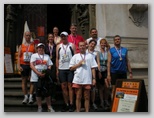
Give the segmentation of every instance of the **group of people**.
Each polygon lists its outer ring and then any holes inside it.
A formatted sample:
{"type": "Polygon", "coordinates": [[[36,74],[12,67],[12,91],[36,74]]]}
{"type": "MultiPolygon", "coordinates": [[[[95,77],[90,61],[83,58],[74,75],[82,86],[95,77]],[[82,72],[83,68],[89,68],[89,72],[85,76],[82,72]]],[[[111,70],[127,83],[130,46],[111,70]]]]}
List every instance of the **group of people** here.
{"type": "Polygon", "coordinates": [[[81,112],[82,103],[82,97],[84,100],[84,104],[85,112],[89,112],[91,105],[95,110],[99,109],[95,102],[96,96],[96,88],[99,92],[100,106],[104,109],[107,107],[111,107],[111,103],[108,102],[110,97],[112,102],[116,81],[118,79],[127,79],[127,70],[132,80],[132,72],[130,64],[128,57],[128,52],[127,48],[121,46],[121,37],[118,35],[114,36],[113,40],[114,42],[114,47],[110,47],[110,46],[105,38],[98,37],[96,28],[92,28],[90,31],[90,35],[91,37],[85,40],[82,36],[77,34],[77,28],[76,24],[71,24],[70,29],[70,34],[64,31],[60,33],[60,36],[58,36],[59,31],[57,26],[53,28],[53,33],[49,33],[45,44],[40,42],[36,45],[30,41],[31,36],[31,32],[25,32],[25,43],[19,47],[18,58],[18,68],[21,72],[22,80],[22,90],[24,94],[24,100],[21,102],[24,104],[33,104],[33,94],[35,90],[38,112],[42,112],[42,96],[45,96],[48,112],[56,112],[52,107],[51,102],[55,101],[56,89],[54,82],[59,82],[61,87],[64,103],[65,103],[61,111],[65,111],[74,112],[72,111],[81,112]],[[28,96],[27,83],[29,79],[30,83],[30,91],[28,96]],[[112,92],[109,91],[112,86],[112,92]]]}

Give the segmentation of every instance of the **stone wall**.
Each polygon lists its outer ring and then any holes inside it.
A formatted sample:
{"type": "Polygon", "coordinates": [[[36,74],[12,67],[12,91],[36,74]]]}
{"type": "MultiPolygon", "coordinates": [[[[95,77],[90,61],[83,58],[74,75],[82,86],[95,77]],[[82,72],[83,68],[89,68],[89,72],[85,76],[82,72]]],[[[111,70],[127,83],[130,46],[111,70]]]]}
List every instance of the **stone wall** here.
{"type": "MultiPolygon", "coordinates": [[[[96,4],[96,27],[98,30],[98,35],[101,37],[105,37],[108,41],[112,48],[113,44],[113,37],[118,34],[119,35],[122,37],[122,46],[127,47],[129,51],[128,56],[129,54],[129,60],[130,58],[132,68],[148,68],[148,24],[148,11],[146,10],[142,16],[143,17],[140,16],[143,20],[137,25],[134,23],[130,17],[130,11],[129,13],[130,5],[126,4],[96,4]]],[[[136,20],[138,16],[139,17],[139,15],[136,15],[136,20]]],[[[138,14],[140,13],[141,15],[141,12],[138,12],[138,14]]]]}

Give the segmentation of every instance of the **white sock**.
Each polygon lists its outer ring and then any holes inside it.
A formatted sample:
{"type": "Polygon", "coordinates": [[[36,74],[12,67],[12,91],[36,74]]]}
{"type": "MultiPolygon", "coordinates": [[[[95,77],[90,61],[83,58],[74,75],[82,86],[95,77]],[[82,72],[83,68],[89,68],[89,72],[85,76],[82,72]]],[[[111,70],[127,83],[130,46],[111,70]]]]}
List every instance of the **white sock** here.
{"type": "Polygon", "coordinates": [[[29,98],[33,98],[31,97],[34,95],[30,94],[29,98]]]}
{"type": "Polygon", "coordinates": [[[24,95],[26,99],[27,97],[28,99],[28,95],[24,95]]]}
{"type": "Polygon", "coordinates": [[[38,106],[38,109],[41,109],[42,107],[43,106],[38,106]]]}

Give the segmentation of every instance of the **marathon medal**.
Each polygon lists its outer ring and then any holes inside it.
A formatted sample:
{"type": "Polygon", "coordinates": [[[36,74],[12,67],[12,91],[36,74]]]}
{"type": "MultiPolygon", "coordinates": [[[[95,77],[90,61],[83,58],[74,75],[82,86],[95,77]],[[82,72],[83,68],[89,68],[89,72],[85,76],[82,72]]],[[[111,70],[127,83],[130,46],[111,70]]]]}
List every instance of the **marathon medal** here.
{"type": "Polygon", "coordinates": [[[64,58],[66,58],[66,54],[64,54],[64,58]]]}
{"type": "Polygon", "coordinates": [[[85,64],[85,60],[81,63],[84,65],[85,64]]]}
{"type": "Polygon", "coordinates": [[[80,55],[83,61],[82,60],[82,65],[86,64],[85,63],[85,59],[86,55],[85,53],[83,58],[81,52],[80,55]]]}
{"type": "Polygon", "coordinates": [[[26,52],[26,57],[28,57],[28,52],[26,52]]]}
{"type": "Polygon", "coordinates": [[[69,44],[67,44],[65,49],[63,44],[62,46],[64,50],[64,55],[63,55],[65,59],[67,56],[66,54],[67,48],[69,44]]]}
{"type": "Polygon", "coordinates": [[[52,55],[50,55],[50,59],[52,59],[52,55]]]}
{"type": "Polygon", "coordinates": [[[121,46],[119,52],[115,46],[115,48],[120,58],[119,59],[121,62],[122,60],[122,55],[121,50],[122,52],[121,46]]]}
{"type": "Polygon", "coordinates": [[[105,65],[105,59],[103,62],[103,65],[105,65]]]}
{"type": "Polygon", "coordinates": [[[29,43],[28,46],[26,49],[26,57],[30,56],[29,55],[28,53],[30,45],[29,43]]]}

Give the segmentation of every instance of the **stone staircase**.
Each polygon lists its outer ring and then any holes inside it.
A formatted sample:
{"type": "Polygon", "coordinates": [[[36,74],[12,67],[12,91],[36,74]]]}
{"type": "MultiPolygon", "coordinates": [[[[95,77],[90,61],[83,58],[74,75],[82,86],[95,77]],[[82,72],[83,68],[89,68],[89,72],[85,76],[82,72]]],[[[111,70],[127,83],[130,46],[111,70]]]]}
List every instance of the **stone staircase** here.
{"type": "MultiPolygon", "coordinates": [[[[23,105],[22,102],[23,98],[24,98],[21,87],[21,78],[19,77],[14,77],[10,78],[4,78],[4,112],[35,112],[37,111],[37,107],[36,100],[33,104],[29,104],[23,105]]],[[[61,89],[59,85],[57,85],[56,102],[52,103],[52,105],[56,112],[60,111],[60,110],[64,103],[62,97],[61,89]]],[[[46,99],[42,98],[43,100],[42,104],[44,112],[47,111],[46,102],[45,104],[45,100],[46,99]]],[[[29,85],[28,86],[29,88],[29,85]]]]}
{"type": "MultiPolygon", "coordinates": [[[[30,104],[24,105],[22,104],[23,96],[22,90],[21,87],[21,78],[19,77],[5,77],[4,80],[4,112],[36,112],[37,110],[37,105],[35,101],[34,104],[30,104]]],[[[147,94],[148,96],[148,69],[132,69],[133,73],[133,79],[143,79],[144,81],[147,94]]],[[[57,85],[56,102],[52,103],[52,105],[56,112],[60,112],[63,105],[64,104],[62,94],[60,85],[57,85]]],[[[44,113],[47,109],[46,104],[45,105],[45,100],[43,100],[43,105],[44,113]]]]}

